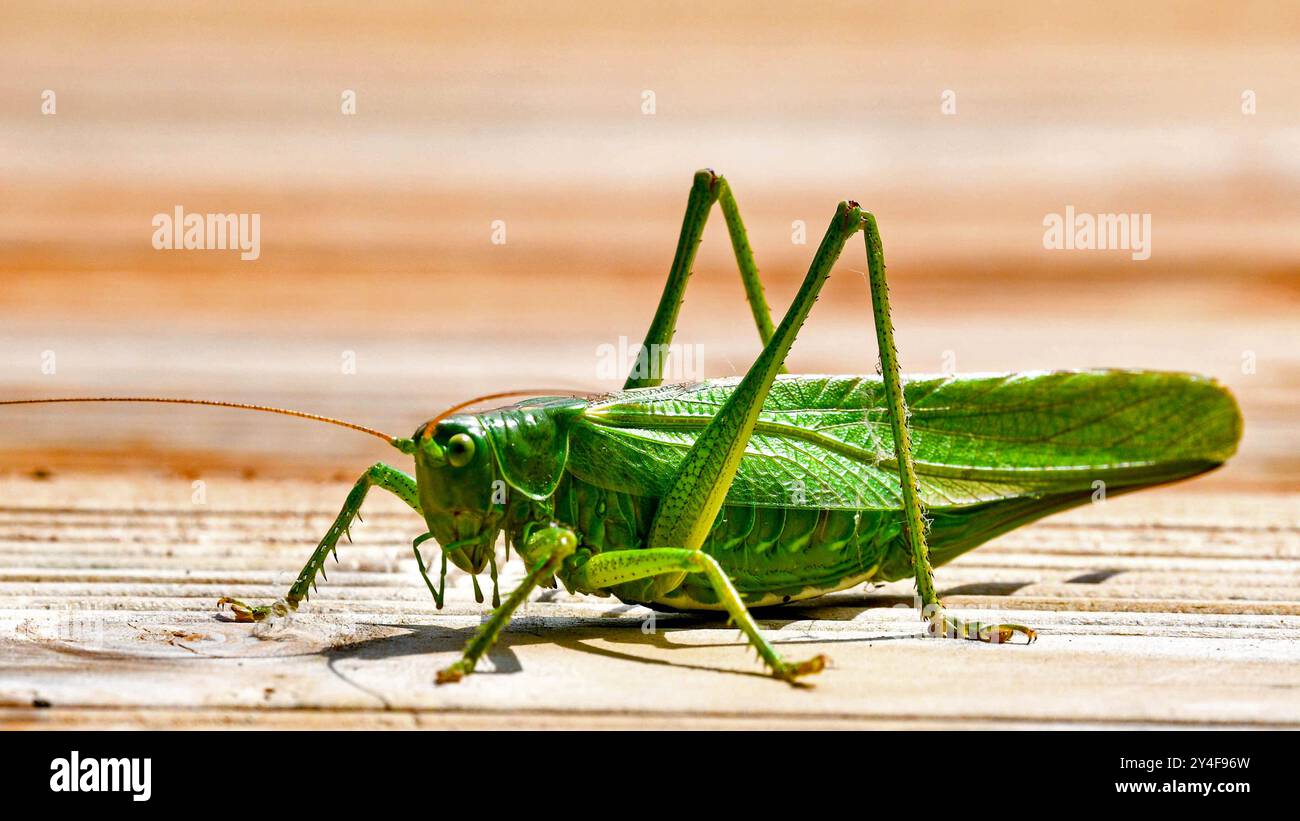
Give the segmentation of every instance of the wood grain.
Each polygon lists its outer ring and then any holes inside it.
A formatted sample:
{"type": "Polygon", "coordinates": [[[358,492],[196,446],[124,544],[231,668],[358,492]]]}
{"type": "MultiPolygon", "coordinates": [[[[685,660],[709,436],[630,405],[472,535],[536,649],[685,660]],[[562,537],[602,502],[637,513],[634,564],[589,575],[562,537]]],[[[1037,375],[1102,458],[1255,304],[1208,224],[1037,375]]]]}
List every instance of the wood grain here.
{"type": "MultiPolygon", "coordinates": [[[[730,630],[679,618],[643,634],[644,610],[561,596],[531,603],[491,660],[498,671],[449,690],[430,683],[480,616],[463,578],[447,611],[435,612],[408,556],[419,523],[381,497],[315,602],[285,636],[264,641],[211,615],[218,595],[280,596],[359,473],[395,453],[367,437],[290,420],[203,409],[110,406],[0,408],[0,722],[13,727],[794,727],[1297,726],[1300,539],[1300,164],[1300,10],[1262,2],[820,4],[812,11],[777,2],[621,3],[228,2],[208,8],[148,0],[100,3],[0,3],[0,399],[89,394],[195,396],[302,408],[404,434],[455,401],[506,388],[612,389],[596,351],[644,332],[672,256],[691,172],[713,165],[734,185],[775,310],[790,300],[837,200],[855,197],[878,216],[886,245],[902,366],[911,372],[1138,366],[1209,373],[1233,389],[1247,422],[1239,454],[1222,469],[1185,485],[1119,499],[1012,533],[939,571],[950,604],[1038,625],[1043,638],[1031,649],[930,642],[914,637],[907,584],[837,595],[813,606],[763,615],[781,643],[830,653],[837,665],[809,692],[765,681],[730,630]],[[154,251],[151,218],[180,204],[188,211],[260,213],[263,253],[253,262],[224,251],[154,251]],[[1064,210],[1152,215],[1152,257],[1044,249],[1043,218],[1064,210]],[[343,90],[357,92],[357,115],[340,113],[343,90]],[[57,92],[57,114],[41,114],[43,91],[57,92]],[[509,227],[505,245],[491,242],[494,220],[509,227]]],[[[759,350],[720,220],[707,227],[677,339],[695,345],[707,377],[741,373],[759,350]]],[[[860,246],[849,247],[792,352],[798,372],[871,373],[876,358],[860,246]]]]}
{"type": "MultiPolygon", "coordinates": [[[[835,664],[807,691],[768,680],[736,633],[711,620],[660,615],[649,632],[650,610],[550,591],[529,602],[485,663],[485,673],[457,686],[433,686],[434,672],[452,660],[484,611],[463,574],[454,575],[448,609],[435,610],[410,558],[409,540],[423,528],[416,518],[382,495],[369,502],[365,520],[305,611],[269,639],[216,615],[214,602],[222,594],[264,600],[282,595],[347,491],[347,486],[230,479],[209,482],[205,504],[191,504],[193,486],[182,480],[6,480],[0,520],[0,719],[10,727],[757,727],[1300,726],[1300,512],[1286,495],[1207,495],[1173,489],[1117,500],[1063,515],[1001,538],[938,571],[944,599],[964,613],[1027,622],[1042,631],[1032,648],[920,638],[906,582],[842,593],[800,607],[766,611],[761,622],[788,654],[827,652],[835,664]]],[[[521,572],[512,564],[505,587],[521,572]]]]}

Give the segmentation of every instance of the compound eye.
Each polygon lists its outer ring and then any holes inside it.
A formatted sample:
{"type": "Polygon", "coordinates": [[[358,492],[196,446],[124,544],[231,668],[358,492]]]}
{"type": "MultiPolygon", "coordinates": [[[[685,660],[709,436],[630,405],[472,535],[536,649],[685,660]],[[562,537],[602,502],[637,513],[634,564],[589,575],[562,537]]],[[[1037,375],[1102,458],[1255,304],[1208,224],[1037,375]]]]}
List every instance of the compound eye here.
{"type": "Polygon", "coordinates": [[[452,436],[448,441],[445,451],[448,463],[455,468],[463,467],[472,461],[475,451],[475,443],[472,437],[464,433],[459,433],[452,436]]]}

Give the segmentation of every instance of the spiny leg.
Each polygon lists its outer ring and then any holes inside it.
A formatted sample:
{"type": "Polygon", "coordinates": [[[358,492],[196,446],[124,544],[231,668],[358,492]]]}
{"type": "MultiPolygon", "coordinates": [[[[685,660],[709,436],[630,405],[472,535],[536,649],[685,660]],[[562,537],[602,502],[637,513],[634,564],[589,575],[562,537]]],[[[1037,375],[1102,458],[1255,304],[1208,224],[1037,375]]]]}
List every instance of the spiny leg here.
{"type": "MultiPolygon", "coordinates": [[[[417,513],[421,512],[415,479],[400,471],[382,463],[377,463],[358,479],[335,520],[304,567],[284,599],[271,605],[249,606],[238,600],[226,597],[219,600],[219,605],[228,605],[238,622],[260,622],[283,616],[297,609],[300,602],[308,598],[310,590],[315,587],[315,576],[319,571],[324,578],[323,565],[332,552],[337,559],[336,548],[338,539],[348,531],[353,519],[357,517],[369,489],[373,486],[388,490],[408,504],[417,513]]],[[[433,588],[426,575],[431,592],[433,588]]],[[[418,554],[418,540],[415,546],[418,554]]]]}
{"type": "Polygon", "coordinates": [[[715,202],[721,206],[749,305],[762,342],[767,344],[773,333],[773,326],[758,270],[741,216],[732,191],[724,178],[707,169],[695,174],[674,258],[664,290],[639,355],[637,364],[625,383],[625,389],[657,386],[662,383],[665,363],[674,334],[685,290],[708,217],[715,202]]]}
{"type": "Polygon", "coordinates": [[[912,454],[908,415],[894,338],[881,240],[874,216],[864,212],[863,217],[874,318],[877,333],[883,383],[899,470],[903,510],[903,534],[909,545],[918,591],[922,606],[922,618],[931,622],[931,635],[966,638],[996,643],[1009,641],[1016,632],[1024,634],[1031,643],[1037,636],[1032,629],[1016,624],[989,625],[948,616],[940,603],[935,588],[925,535],[926,529],[912,454]]]}
{"type": "MultiPolygon", "coordinates": [[[[847,240],[861,228],[861,211],[855,203],[840,203],[800,288],[781,323],[754,363],[686,454],[656,512],[648,541],[649,547],[681,547],[696,551],[702,546],[724,502],[769,391],[799,331],[847,240]]],[[[680,573],[656,581],[655,594],[663,594],[681,581],[680,573]]]]}
{"type": "Polygon", "coordinates": [[[699,550],[660,547],[640,550],[620,551],[598,554],[576,571],[570,581],[577,589],[590,590],[609,588],[623,583],[670,573],[704,573],[736,626],[742,631],[761,658],[775,676],[793,682],[800,676],[818,673],[825,667],[827,659],[823,654],[797,664],[785,661],[764,636],[732,583],[714,557],[699,550]]]}
{"type": "Polygon", "coordinates": [[[461,659],[439,672],[436,679],[439,684],[458,682],[466,675],[472,673],[478,661],[495,643],[500,633],[509,622],[514,612],[538,584],[552,576],[575,550],[578,540],[573,531],[562,527],[546,527],[529,537],[527,546],[522,554],[532,567],[521,583],[478,629],[465,646],[461,659]]]}

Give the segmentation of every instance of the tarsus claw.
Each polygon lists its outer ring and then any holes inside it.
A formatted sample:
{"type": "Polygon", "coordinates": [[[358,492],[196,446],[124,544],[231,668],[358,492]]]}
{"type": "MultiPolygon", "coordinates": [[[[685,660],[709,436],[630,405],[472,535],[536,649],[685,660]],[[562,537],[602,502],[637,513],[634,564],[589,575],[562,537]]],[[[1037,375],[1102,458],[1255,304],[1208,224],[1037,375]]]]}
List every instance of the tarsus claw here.
{"type": "Polygon", "coordinates": [[[1027,639],[1026,644],[1032,644],[1036,639],[1037,635],[1035,630],[1026,626],[1015,624],[999,624],[982,627],[978,634],[979,640],[991,643],[1009,643],[1016,633],[1022,633],[1027,639]]]}
{"type": "Polygon", "coordinates": [[[229,597],[223,597],[218,600],[217,604],[219,610],[228,607],[236,622],[254,622],[256,619],[252,608],[240,601],[229,597]]]}
{"type": "Polygon", "coordinates": [[[998,624],[988,625],[973,621],[964,621],[941,612],[932,618],[930,635],[937,637],[954,638],[962,638],[996,644],[1009,643],[1017,632],[1026,636],[1026,644],[1031,644],[1037,639],[1036,631],[1031,628],[1017,624],[998,624]]]}
{"type": "Polygon", "coordinates": [[[779,677],[787,681],[793,682],[802,676],[817,674],[824,670],[829,660],[825,654],[820,654],[805,661],[786,665],[776,673],[779,677]]]}
{"type": "Polygon", "coordinates": [[[465,664],[464,660],[460,660],[441,670],[436,675],[436,682],[438,685],[458,682],[466,675],[472,671],[472,667],[465,664]]]}
{"type": "Polygon", "coordinates": [[[285,602],[279,601],[272,605],[250,606],[236,599],[228,597],[223,597],[217,602],[219,608],[228,606],[236,622],[263,622],[288,615],[290,608],[285,602]]]}

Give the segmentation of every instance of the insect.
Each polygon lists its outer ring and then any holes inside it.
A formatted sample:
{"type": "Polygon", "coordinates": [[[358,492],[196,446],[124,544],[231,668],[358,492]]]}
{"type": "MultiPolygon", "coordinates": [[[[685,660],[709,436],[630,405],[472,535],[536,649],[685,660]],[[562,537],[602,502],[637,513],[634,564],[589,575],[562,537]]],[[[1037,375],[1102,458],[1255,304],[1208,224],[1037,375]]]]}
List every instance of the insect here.
{"type": "MultiPolygon", "coordinates": [[[[1212,379],[1189,374],[1126,370],[1070,371],[902,378],[895,348],[881,241],[874,217],[849,200],[839,203],[804,280],[780,324],[774,326],[735,197],[725,179],[706,169],[695,175],[671,271],[640,353],[640,364],[621,391],[598,396],[538,396],[483,412],[464,402],[418,427],[409,439],[299,411],[199,400],[132,398],[20,400],[2,404],[73,401],[157,401],[245,408],[325,421],[375,435],[414,460],[414,476],[381,463],[364,472],[284,599],[266,606],[221,599],[239,621],[269,622],[299,608],[373,487],[393,493],[424,519],[427,531],[412,542],[420,573],[439,608],[443,605],[448,562],[476,577],[487,571],[493,583],[493,611],[437,682],[455,682],[473,671],[519,606],[540,585],[668,609],[726,611],[773,675],[791,682],[824,669],[825,656],[787,661],[765,637],[749,609],[798,601],[864,583],[914,577],[922,620],[931,636],[1001,642],[1037,636],[1028,626],[967,621],[941,607],[932,569],[1010,529],[1090,500],[1099,486],[1114,494],[1190,477],[1223,464],[1235,451],[1243,423],[1234,397],[1212,379]],[[714,204],[723,214],[763,350],[743,377],[664,387],[659,379],[702,233],[714,204]],[[863,233],[881,373],[869,376],[793,376],[782,373],[787,354],[847,241],[863,233]],[[527,565],[524,580],[501,601],[495,548],[501,535],[527,565]],[[440,549],[441,571],[436,585],[419,546],[432,538],[440,549]]],[[[520,398],[516,392],[481,399],[520,398]]]]}

